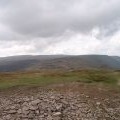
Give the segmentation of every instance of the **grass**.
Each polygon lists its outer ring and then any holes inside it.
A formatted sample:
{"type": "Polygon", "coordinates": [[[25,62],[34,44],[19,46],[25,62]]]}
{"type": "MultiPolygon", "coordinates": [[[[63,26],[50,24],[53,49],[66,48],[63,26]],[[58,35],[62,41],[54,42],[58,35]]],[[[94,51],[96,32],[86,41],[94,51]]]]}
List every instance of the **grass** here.
{"type": "Polygon", "coordinates": [[[7,73],[1,73],[0,76],[0,89],[9,88],[15,86],[40,86],[52,84],[64,83],[73,82],[80,82],[90,84],[101,84],[108,85],[117,86],[120,79],[120,72],[118,71],[112,71],[94,70],[81,70],[79,71],[43,71],[25,72],[7,73]]]}

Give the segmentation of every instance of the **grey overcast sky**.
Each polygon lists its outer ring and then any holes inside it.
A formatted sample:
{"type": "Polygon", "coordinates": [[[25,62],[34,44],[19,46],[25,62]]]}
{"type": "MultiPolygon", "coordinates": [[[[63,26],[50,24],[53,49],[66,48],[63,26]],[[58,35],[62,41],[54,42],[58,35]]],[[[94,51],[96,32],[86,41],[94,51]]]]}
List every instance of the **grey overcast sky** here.
{"type": "Polygon", "coordinates": [[[120,56],[120,0],[0,0],[0,56],[20,55],[27,54],[72,54],[76,55],[87,54],[99,54],[116,55],[120,56]]]}

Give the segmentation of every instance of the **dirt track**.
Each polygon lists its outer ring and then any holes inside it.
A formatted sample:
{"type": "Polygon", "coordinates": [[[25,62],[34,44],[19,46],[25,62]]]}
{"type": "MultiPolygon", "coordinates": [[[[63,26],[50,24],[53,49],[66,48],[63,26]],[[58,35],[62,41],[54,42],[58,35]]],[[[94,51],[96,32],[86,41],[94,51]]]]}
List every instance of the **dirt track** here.
{"type": "Polygon", "coordinates": [[[120,95],[119,90],[114,90],[107,88],[94,86],[90,85],[86,85],[78,83],[70,83],[69,85],[67,84],[63,84],[47,86],[47,88],[45,87],[24,87],[12,88],[8,90],[1,91],[0,94],[0,120],[120,120],[120,95]]]}

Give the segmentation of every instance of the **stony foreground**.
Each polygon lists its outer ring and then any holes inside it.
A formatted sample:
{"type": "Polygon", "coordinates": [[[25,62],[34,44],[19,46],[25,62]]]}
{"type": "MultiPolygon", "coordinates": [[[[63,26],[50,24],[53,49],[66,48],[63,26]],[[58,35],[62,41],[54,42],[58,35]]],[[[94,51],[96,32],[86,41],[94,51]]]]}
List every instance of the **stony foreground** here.
{"type": "MultiPolygon", "coordinates": [[[[62,86],[63,85],[56,87],[53,89],[49,88],[51,87],[46,88],[19,88],[21,89],[15,88],[13,89],[7,92],[8,91],[2,92],[0,92],[0,120],[120,120],[120,96],[119,92],[107,91],[103,89],[99,88],[99,89],[96,88],[92,89],[94,88],[74,84],[76,85],[62,86]],[[66,87],[65,89],[63,88],[66,87]]],[[[53,88],[55,87],[53,86],[52,87],[53,88]]]]}

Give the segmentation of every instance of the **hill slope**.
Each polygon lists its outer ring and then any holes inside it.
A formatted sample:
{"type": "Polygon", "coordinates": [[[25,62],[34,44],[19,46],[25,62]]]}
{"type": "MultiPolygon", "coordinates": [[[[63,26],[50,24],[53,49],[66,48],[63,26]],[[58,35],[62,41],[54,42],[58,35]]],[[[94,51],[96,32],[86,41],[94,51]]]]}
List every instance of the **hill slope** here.
{"type": "Polygon", "coordinates": [[[76,69],[74,70],[83,69],[107,69],[120,70],[120,57],[115,56],[99,55],[82,55],[76,56],[58,55],[41,55],[35,56],[26,55],[22,56],[16,56],[6,57],[0,58],[0,72],[9,72],[16,71],[31,70],[48,69],[76,69]]]}

